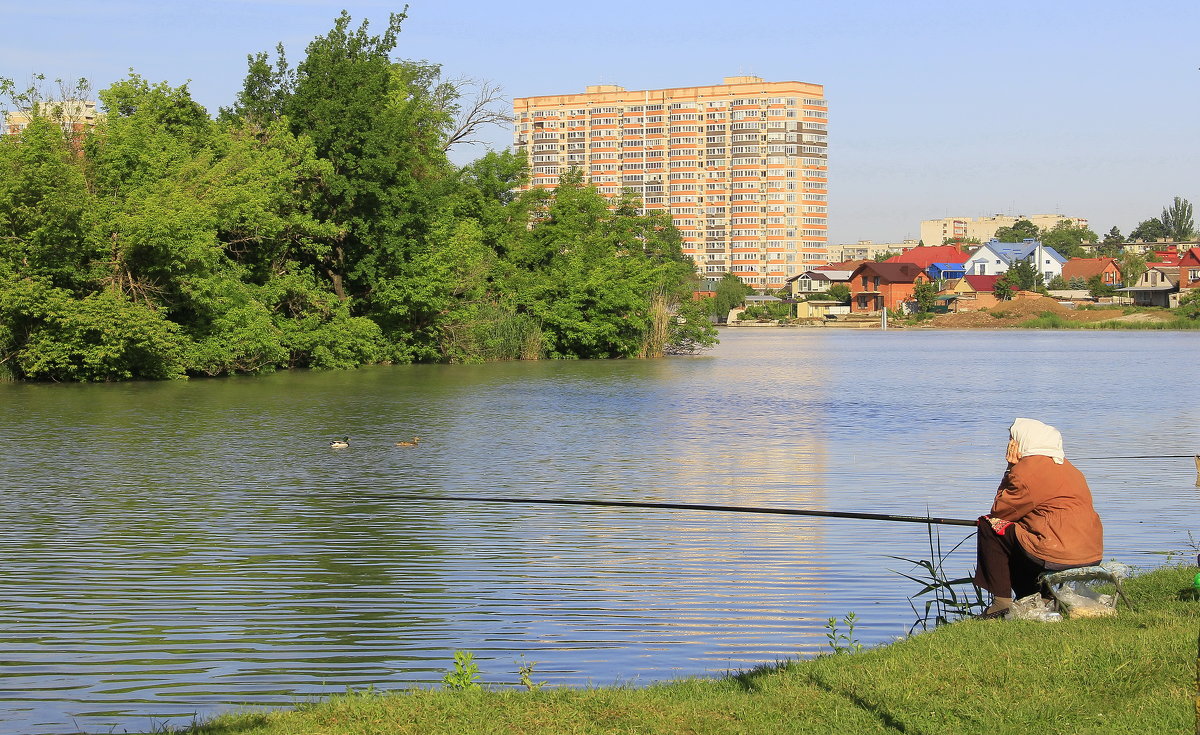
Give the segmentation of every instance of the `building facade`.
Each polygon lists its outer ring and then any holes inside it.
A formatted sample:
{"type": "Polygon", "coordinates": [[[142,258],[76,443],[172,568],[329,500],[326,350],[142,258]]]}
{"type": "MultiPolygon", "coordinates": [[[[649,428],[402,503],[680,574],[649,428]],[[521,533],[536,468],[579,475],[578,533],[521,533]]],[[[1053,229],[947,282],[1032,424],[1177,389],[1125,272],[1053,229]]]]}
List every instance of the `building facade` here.
{"type": "Polygon", "coordinates": [[[994,238],[998,229],[1012,226],[1020,219],[1028,220],[1042,231],[1052,228],[1064,219],[1079,227],[1088,227],[1087,218],[1075,217],[1057,214],[1023,215],[1009,216],[998,214],[988,217],[966,218],[954,217],[921,221],[920,234],[921,241],[928,246],[941,245],[948,239],[974,239],[983,244],[994,238]]]}
{"type": "Polygon", "coordinates": [[[529,97],[514,99],[515,149],[528,159],[531,187],[556,188],[563,173],[576,168],[606,196],[615,198],[628,190],[639,195],[646,211],[667,211],[682,235],[682,247],[706,279],[716,280],[731,272],[756,289],[781,289],[787,278],[828,261],[827,108],[823,85],[797,82],[766,82],[757,76],[726,77],[721,85],[632,91],[613,85],[591,86],[582,94],[529,97]]]}
{"type": "MultiPolygon", "coordinates": [[[[98,118],[95,101],[87,100],[67,100],[40,103],[37,112],[42,115],[59,124],[72,139],[77,139],[96,125],[98,118]]],[[[33,119],[33,115],[19,111],[7,111],[2,131],[9,135],[19,135],[33,119]]]]}

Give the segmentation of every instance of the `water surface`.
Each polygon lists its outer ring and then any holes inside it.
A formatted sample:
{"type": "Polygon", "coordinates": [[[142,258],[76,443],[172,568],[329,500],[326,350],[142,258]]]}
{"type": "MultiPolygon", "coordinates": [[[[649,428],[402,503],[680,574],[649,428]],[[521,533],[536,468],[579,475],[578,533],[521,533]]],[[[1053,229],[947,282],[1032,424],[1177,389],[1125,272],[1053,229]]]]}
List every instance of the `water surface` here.
{"type": "MultiPolygon", "coordinates": [[[[878,644],[904,634],[914,618],[908,598],[916,589],[893,571],[911,567],[890,557],[928,557],[924,525],[740,514],[438,502],[445,495],[635,500],[772,506],[972,518],[986,511],[1002,468],[1007,427],[1015,415],[1040,418],[1061,428],[1071,457],[1193,453],[1200,447],[1200,413],[1177,396],[1198,355],[1195,333],[726,331],[720,348],[703,357],[621,362],[549,362],[464,366],[396,366],[337,373],[296,372],[255,378],[109,385],[0,385],[0,514],[0,731],[41,733],[147,730],[246,704],[275,706],[359,686],[395,687],[439,682],[458,648],[475,652],[487,684],[515,684],[520,663],[536,662],[535,678],[556,685],[643,683],[684,675],[710,675],[823,650],[826,618],[856,612],[858,640],[878,644]],[[349,434],[351,448],[331,451],[328,440],[349,434]],[[416,450],[393,445],[415,434],[423,438],[416,450]]],[[[1080,460],[1106,527],[1106,555],[1144,566],[1162,563],[1157,551],[1185,548],[1199,494],[1190,460],[1080,460]]],[[[942,527],[942,543],[953,546],[971,529],[942,527]]],[[[950,562],[957,574],[974,565],[968,552],[950,562]]]]}

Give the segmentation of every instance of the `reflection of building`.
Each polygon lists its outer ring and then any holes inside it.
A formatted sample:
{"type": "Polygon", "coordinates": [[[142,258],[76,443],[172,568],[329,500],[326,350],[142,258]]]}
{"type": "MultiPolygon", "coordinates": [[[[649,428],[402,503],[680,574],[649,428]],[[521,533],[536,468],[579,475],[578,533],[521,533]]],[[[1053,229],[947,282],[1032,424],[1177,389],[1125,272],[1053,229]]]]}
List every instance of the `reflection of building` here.
{"type": "Polygon", "coordinates": [[[716,280],[731,272],[758,289],[780,288],[786,278],[827,260],[827,111],[823,85],[797,82],[766,82],[755,76],[727,77],[721,85],[630,91],[615,85],[590,86],[585,93],[518,98],[514,102],[516,149],[528,159],[532,187],[555,188],[564,173],[576,168],[605,195],[613,198],[629,190],[641,197],[646,210],[668,211],[682,235],[682,247],[704,276],[716,280]]]}
{"type": "Polygon", "coordinates": [[[1025,215],[1009,216],[998,214],[989,217],[965,218],[954,217],[921,221],[920,238],[927,245],[941,245],[946,239],[973,239],[983,243],[995,237],[998,229],[1012,226],[1020,219],[1028,220],[1041,230],[1051,229],[1061,221],[1065,220],[1077,226],[1088,227],[1087,218],[1073,217],[1059,214],[1025,215]]]}
{"type": "Polygon", "coordinates": [[[97,119],[96,102],[87,100],[67,100],[37,103],[36,113],[16,112],[11,111],[6,113],[5,118],[4,133],[11,135],[19,135],[29,124],[35,116],[45,117],[59,124],[67,134],[74,138],[78,138],[95,126],[97,119]]]}

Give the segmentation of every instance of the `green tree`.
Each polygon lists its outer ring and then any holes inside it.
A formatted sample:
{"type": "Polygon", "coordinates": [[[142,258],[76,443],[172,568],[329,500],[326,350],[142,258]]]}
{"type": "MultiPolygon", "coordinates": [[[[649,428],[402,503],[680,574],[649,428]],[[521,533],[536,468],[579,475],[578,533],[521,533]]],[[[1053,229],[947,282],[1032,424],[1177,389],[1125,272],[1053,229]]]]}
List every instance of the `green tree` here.
{"type": "Polygon", "coordinates": [[[939,289],[937,285],[932,282],[926,281],[914,285],[913,296],[919,312],[924,313],[931,312],[936,304],[936,297],[939,289]]]}
{"type": "Polygon", "coordinates": [[[725,273],[717,286],[712,305],[712,315],[721,321],[725,320],[730,310],[744,305],[746,296],[750,295],[755,291],[739,278],[731,273],[725,273]]]}
{"type": "Polygon", "coordinates": [[[1110,297],[1115,293],[1115,288],[1111,285],[1104,283],[1101,275],[1097,274],[1088,278],[1086,283],[1089,293],[1093,298],[1110,297]]]}
{"type": "Polygon", "coordinates": [[[851,292],[849,286],[844,283],[833,283],[823,296],[823,298],[834,300],[844,303],[848,303],[851,298],[851,292]]]}
{"type": "Polygon", "coordinates": [[[1014,288],[1024,291],[1034,291],[1044,287],[1044,278],[1030,258],[1024,258],[1013,263],[1005,275],[1010,276],[1010,282],[1014,288]]]}
{"type": "Polygon", "coordinates": [[[893,251],[886,251],[875,254],[872,259],[876,262],[882,262],[887,260],[900,254],[900,253],[893,251]]]}
{"type": "Polygon", "coordinates": [[[1044,245],[1051,247],[1067,258],[1088,257],[1088,253],[1081,246],[1082,242],[1096,243],[1099,239],[1096,233],[1085,227],[1079,226],[1068,220],[1063,220],[1041,234],[1041,240],[1044,245]]]}
{"type": "Polygon", "coordinates": [[[1164,239],[1169,236],[1168,230],[1160,219],[1156,218],[1151,218],[1141,222],[1129,233],[1129,241],[1152,242],[1164,239]]]}
{"type": "Polygon", "coordinates": [[[1021,242],[1026,239],[1037,239],[1039,234],[1038,228],[1029,220],[1021,218],[1015,221],[1012,226],[998,228],[994,236],[999,242],[1021,242]]]}
{"type": "Polygon", "coordinates": [[[1200,289],[1191,289],[1188,293],[1181,297],[1177,311],[1180,316],[1193,320],[1200,320],[1200,289]]]}
{"type": "Polygon", "coordinates": [[[1176,195],[1171,205],[1163,209],[1160,219],[1167,236],[1178,242],[1194,239],[1195,235],[1193,216],[1193,207],[1189,201],[1176,195]]]}
{"type": "Polygon", "coordinates": [[[1047,285],[1047,288],[1051,290],[1064,290],[1068,288],[1068,282],[1060,275],[1055,275],[1047,285]]]}
{"type": "Polygon", "coordinates": [[[1015,275],[1010,272],[1003,273],[996,281],[993,288],[993,293],[997,299],[1003,301],[1010,300],[1018,288],[1016,281],[1015,275]]]}
{"type": "Polygon", "coordinates": [[[1120,257],[1119,262],[1119,266],[1122,276],[1123,285],[1127,286],[1131,286],[1136,283],[1147,269],[1147,263],[1146,259],[1131,250],[1126,250],[1120,257]]]}

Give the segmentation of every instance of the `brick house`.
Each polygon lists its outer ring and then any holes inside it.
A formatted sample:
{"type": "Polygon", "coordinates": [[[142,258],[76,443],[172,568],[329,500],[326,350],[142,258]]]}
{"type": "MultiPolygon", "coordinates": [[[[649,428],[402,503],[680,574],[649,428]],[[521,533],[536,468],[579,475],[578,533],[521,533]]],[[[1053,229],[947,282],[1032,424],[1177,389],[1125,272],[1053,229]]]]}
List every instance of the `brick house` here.
{"type": "Polygon", "coordinates": [[[1115,287],[1123,283],[1123,276],[1115,259],[1110,257],[1101,257],[1097,258],[1071,258],[1062,266],[1062,278],[1068,282],[1075,278],[1081,278],[1085,283],[1094,276],[1099,275],[1103,284],[1115,287]]]}
{"type": "Polygon", "coordinates": [[[851,291],[851,313],[877,313],[885,309],[901,309],[903,303],[912,299],[914,288],[917,284],[931,281],[920,265],[910,263],[872,262],[861,265],[852,273],[848,284],[851,291]]]}
{"type": "Polygon", "coordinates": [[[1179,287],[1181,291],[1200,288],[1200,247],[1192,247],[1181,256],[1179,266],[1179,287]]]}

